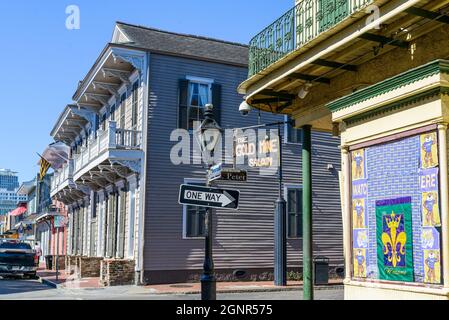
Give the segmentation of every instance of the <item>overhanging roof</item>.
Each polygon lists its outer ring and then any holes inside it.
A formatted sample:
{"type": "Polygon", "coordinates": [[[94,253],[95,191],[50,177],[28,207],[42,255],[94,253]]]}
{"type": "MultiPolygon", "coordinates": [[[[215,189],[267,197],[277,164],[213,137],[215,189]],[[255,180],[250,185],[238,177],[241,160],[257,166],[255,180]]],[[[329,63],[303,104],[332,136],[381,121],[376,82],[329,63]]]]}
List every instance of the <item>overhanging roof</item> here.
{"type": "MultiPolygon", "coordinates": [[[[321,96],[321,101],[300,100],[297,95],[307,82],[314,84],[312,89],[321,92],[320,88],[333,85],[333,79],[345,74],[355,74],[358,67],[393,50],[405,50],[417,39],[449,23],[449,18],[447,14],[449,1],[445,0],[434,1],[422,0],[393,0],[389,1],[375,0],[372,3],[380,8],[378,19],[371,22],[368,18],[369,12],[363,10],[318,35],[315,39],[293,51],[242,83],[239,88],[239,92],[247,95],[247,102],[252,104],[255,108],[270,112],[292,114],[300,109],[322,106],[332,100],[325,101],[325,95],[321,96]],[[270,105],[263,102],[280,94],[292,94],[295,101],[287,107],[274,103],[270,105]],[[253,100],[263,103],[254,105],[253,100]],[[325,79],[327,83],[320,81],[325,79]],[[347,66],[355,69],[350,70],[347,66]],[[380,28],[375,27],[380,24],[380,28]]],[[[354,83],[354,87],[340,93],[340,97],[371,84],[363,82],[354,83]]]]}
{"type": "Polygon", "coordinates": [[[243,44],[194,35],[185,34],[170,32],[148,27],[130,24],[123,22],[117,22],[117,26],[126,36],[130,40],[126,44],[131,47],[134,47],[157,53],[176,55],[237,65],[245,67],[248,65],[248,46],[243,44]]]}
{"type": "Polygon", "coordinates": [[[75,139],[83,130],[84,126],[92,119],[93,115],[91,111],[81,107],[74,105],[67,105],[64,110],[59,117],[56,124],[52,130],[51,135],[56,141],[60,141],[70,145],[75,139]]]}

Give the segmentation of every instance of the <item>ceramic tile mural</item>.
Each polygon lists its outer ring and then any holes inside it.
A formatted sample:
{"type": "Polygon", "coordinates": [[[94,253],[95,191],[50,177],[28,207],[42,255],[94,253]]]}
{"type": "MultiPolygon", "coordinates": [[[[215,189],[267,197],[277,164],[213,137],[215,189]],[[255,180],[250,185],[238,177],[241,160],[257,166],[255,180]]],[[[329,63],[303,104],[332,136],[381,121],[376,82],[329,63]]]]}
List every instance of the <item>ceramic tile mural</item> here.
{"type": "Polygon", "coordinates": [[[354,260],[354,276],[357,278],[367,278],[367,271],[368,259],[367,254],[369,238],[368,237],[368,220],[366,208],[366,196],[368,195],[365,153],[364,149],[354,151],[351,155],[352,161],[352,175],[353,179],[352,184],[352,192],[353,202],[352,206],[353,216],[354,242],[353,250],[354,260]]]}
{"type": "Polygon", "coordinates": [[[352,193],[353,257],[353,269],[354,277],[406,282],[422,282],[436,284],[441,283],[440,230],[441,225],[439,199],[438,141],[436,132],[431,132],[420,135],[413,136],[395,141],[351,151],[352,193]]]}

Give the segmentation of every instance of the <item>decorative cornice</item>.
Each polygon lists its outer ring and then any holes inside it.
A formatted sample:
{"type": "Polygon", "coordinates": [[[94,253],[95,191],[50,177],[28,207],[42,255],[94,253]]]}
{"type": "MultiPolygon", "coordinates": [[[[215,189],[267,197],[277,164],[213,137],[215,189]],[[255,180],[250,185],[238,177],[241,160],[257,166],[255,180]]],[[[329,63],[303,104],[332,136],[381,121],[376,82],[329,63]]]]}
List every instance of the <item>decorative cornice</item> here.
{"type": "Polygon", "coordinates": [[[118,97],[119,93],[118,94],[119,85],[117,84],[113,84],[95,81],[92,83],[95,90],[97,87],[107,91],[112,95],[116,97],[118,97]]]}
{"type": "Polygon", "coordinates": [[[119,164],[128,168],[135,173],[140,173],[141,169],[140,160],[114,160],[116,159],[110,161],[114,164],[119,164]]]}
{"type": "Polygon", "coordinates": [[[104,76],[111,76],[119,79],[124,83],[127,85],[131,84],[130,83],[129,79],[130,73],[131,72],[119,70],[106,68],[103,68],[102,71],[104,76]]]}
{"type": "Polygon", "coordinates": [[[373,110],[352,117],[344,121],[346,124],[351,125],[361,121],[365,121],[374,117],[394,111],[405,107],[409,105],[414,104],[420,101],[440,95],[449,95],[449,88],[445,87],[438,87],[406,98],[397,102],[389,104],[373,110]]]}
{"type": "Polygon", "coordinates": [[[81,117],[92,123],[94,120],[94,112],[91,112],[93,111],[83,109],[75,108],[72,107],[71,110],[72,113],[81,117]]]}
{"type": "Polygon", "coordinates": [[[449,74],[449,61],[445,60],[437,60],[424,65],[380,82],[376,84],[358,91],[350,95],[341,98],[326,105],[332,113],[344,109],[394,90],[440,73],[449,74]]]}
{"type": "Polygon", "coordinates": [[[86,101],[87,99],[88,98],[94,100],[98,102],[102,105],[107,105],[109,100],[110,96],[106,95],[91,93],[85,93],[86,101]]]}
{"type": "Polygon", "coordinates": [[[143,56],[130,54],[128,53],[119,53],[113,52],[112,55],[114,59],[115,64],[116,63],[118,59],[124,62],[130,63],[130,64],[140,72],[142,72],[144,67],[144,61],[143,56]]]}

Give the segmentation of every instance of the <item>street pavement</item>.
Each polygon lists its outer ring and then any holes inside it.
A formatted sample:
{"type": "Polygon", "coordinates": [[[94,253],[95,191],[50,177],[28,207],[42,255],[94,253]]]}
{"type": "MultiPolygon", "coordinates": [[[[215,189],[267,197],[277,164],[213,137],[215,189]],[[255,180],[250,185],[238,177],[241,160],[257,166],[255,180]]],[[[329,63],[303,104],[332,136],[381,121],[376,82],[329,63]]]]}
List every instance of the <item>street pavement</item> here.
{"type": "MultiPolygon", "coordinates": [[[[37,280],[5,279],[0,281],[0,299],[3,300],[200,300],[200,294],[158,294],[149,289],[141,287],[131,286],[96,288],[68,289],[69,288],[57,289],[53,288],[41,283],[37,280]]],[[[292,291],[268,292],[223,293],[217,295],[217,300],[302,300],[302,293],[299,289],[292,291]]],[[[315,295],[317,300],[343,300],[343,289],[335,289],[316,290],[315,295]]]]}

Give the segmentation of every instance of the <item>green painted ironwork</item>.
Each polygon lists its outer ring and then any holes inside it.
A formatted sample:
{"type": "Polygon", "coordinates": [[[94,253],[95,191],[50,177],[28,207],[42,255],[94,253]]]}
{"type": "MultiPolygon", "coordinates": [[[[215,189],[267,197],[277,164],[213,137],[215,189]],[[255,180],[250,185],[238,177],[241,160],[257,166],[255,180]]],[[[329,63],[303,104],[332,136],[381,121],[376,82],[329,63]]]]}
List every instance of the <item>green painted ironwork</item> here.
{"type": "Polygon", "coordinates": [[[265,69],[285,56],[306,44],[354,13],[366,8],[374,0],[303,0],[287,12],[257,35],[250,41],[249,50],[249,77],[254,75],[265,69]]]}

